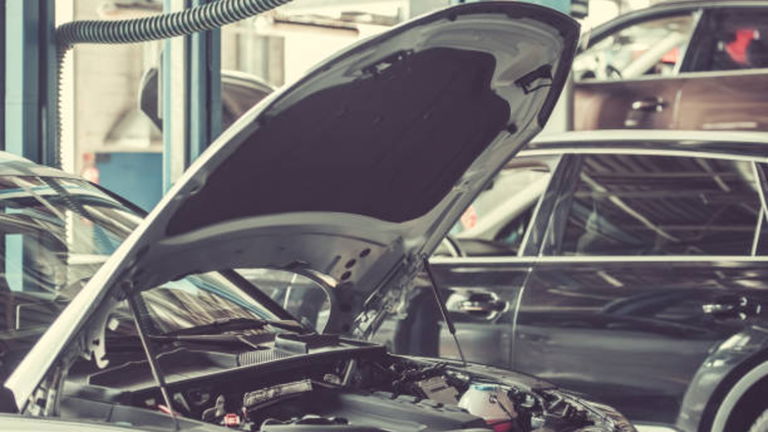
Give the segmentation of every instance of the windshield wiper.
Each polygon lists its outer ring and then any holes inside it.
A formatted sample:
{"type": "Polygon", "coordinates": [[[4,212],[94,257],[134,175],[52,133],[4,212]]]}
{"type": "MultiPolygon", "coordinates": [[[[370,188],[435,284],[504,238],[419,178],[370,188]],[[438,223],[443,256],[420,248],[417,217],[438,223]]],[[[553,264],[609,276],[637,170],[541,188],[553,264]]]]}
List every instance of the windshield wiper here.
{"type": "Polygon", "coordinates": [[[300,333],[307,333],[308,331],[305,327],[293,320],[274,320],[250,318],[230,318],[213,321],[212,323],[168,332],[163,334],[165,336],[188,335],[195,335],[214,334],[229,331],[259,329],[269,326],[300,333]]]}

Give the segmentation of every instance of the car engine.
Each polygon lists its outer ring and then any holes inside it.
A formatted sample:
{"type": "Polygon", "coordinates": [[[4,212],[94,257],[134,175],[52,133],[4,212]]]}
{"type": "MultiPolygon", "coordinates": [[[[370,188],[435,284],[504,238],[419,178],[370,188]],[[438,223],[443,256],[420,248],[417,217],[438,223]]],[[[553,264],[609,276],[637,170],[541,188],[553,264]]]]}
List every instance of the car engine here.
{"type": "Polygon", "coordinates": [[[271,346],[228,354],[181,346],[160,356],[159,362],[166,374],[172,407],[168,406],[143,361],[131,361],[101,370],[81,370],[72,375],[65,386],[61,416],[143,425],[162,426],[172,414],[185,421],[199,422],[245,431],[280,432],[351,431],[423,431],[486,430],[518,432],[558,432],[619,431],[611,419],[593,406],[548,385],[503,382],[494,374],[473,371],[471,366],[387,354],[384,347],[320,335],[278,335],[271,346]]]}

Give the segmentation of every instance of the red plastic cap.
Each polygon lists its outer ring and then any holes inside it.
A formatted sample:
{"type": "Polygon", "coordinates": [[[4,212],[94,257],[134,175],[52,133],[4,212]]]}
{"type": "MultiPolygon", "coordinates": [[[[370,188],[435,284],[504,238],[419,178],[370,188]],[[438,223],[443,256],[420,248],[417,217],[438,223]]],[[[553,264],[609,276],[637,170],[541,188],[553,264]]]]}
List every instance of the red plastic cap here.
{"type": "Polygon", "coordinates": [[[238,414],[232,413],[226,413],[223,419],[224,425],[224,426],[229,427],[239,427],[240,425],[240,418],[238,414]]]}

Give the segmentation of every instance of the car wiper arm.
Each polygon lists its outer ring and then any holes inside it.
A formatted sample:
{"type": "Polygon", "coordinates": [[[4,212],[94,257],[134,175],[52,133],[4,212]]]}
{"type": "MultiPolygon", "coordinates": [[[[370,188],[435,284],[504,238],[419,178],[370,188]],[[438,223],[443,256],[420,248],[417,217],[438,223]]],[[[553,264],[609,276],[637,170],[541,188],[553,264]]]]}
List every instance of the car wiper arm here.
{"type": "Polygon", "coordinates": [[[147,359],[152,375],[157,383],[164,402],[167,407],[174,426],[174,431],[180,431],[180,425],[173,408],[172,401],[166,384],[165,377],[159,365],[158,359],[158,353],[154,351],[154,346],[148,338],[148,325],[140,311],[142,310],[136,296],[128,289],[126,299],[127,300],[137,329],[139,338],[147,359]]]}
{"type": "Polygon", "coordinates": [[[300,333],[306,333],[307,329],[296,321],[292,320],[276,320],[249,318],[229,318],[213,321],[212,323],[173,331],[163,334],[163,336],[190,335],[197,335],[239,330],[260,329],[269,326],[300,333]]]}

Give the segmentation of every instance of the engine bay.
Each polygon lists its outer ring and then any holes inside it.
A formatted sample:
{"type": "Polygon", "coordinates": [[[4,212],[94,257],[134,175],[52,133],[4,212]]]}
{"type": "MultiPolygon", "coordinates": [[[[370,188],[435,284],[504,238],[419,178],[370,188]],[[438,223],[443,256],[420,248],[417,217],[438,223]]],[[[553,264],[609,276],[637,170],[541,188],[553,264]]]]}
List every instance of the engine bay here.
{"type": "Polygon", "coordinates": [[[389,355],[384,347],[325,335],[276,335],[273,343],[255,350],[226,353],[182,346],[161,355],[158,361],[166,374],[166,386],[172,406],[168,407],[162,393],[141,361],[132,361],[97,371],[73,370],[64,386],[60,416],[160,427],[168,424],[172,412],[182,426],[199,427],[200,423],[246,431],[414,431],[487,430],[521,432],[589,431],[600,419],[584,405],[571,400],[552,387],[502,382],[496,377],[473,372],[459,364],[389,355]]]}

